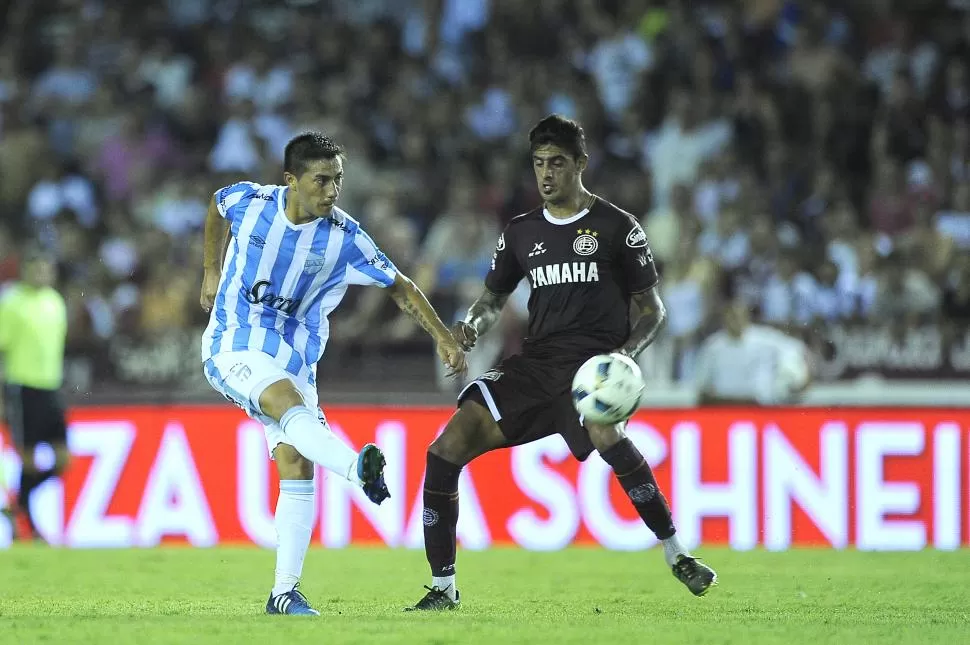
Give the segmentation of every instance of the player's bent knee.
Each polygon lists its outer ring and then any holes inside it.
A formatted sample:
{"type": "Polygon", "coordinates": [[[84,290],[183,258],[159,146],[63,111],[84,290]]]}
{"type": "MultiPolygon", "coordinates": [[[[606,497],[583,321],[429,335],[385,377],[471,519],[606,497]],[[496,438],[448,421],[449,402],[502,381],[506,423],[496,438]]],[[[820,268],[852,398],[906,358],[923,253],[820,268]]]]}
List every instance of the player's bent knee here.
{"type": "Polygon", "coordinates": [[[615,445],[625,437],[624,424],[617,424],[613,425],[605,424],[598,424],[587,422],[585,424],[592,443],[596,450],[601,453],[615,445]]]}
{"type": "Polygon", "coordinates": [[[473,401],[465,401],[451,418],[442,433],[431,444],[428,451],[457,466],[463,466],[482,454],[500,447],[506,443],[505,437],[489,412],[485,408],[473,401]]]}
{"type": "Polygon", "coordinates": [[[304,405],[305,403],[302,395],[293,382],[285,378],[268,386],[259,396],[258,402],[260,411],[265,415],[277,421],[291,408],[304,405]]]}
{"type": "Polygon", "coordinates": [[[273,455],[280,478],[284,480],[309,480],[314,478],[314,467],[313,463],[304,457],[292,446],[288,444],[279,444],[274,450],[273,455]]]}

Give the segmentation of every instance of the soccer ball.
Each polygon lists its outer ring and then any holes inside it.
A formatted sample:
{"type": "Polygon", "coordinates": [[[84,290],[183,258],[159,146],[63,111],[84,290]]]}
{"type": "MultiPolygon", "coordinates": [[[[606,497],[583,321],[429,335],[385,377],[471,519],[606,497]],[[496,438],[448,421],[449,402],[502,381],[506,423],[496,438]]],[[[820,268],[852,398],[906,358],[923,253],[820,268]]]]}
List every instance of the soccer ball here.
{"type": "Polygon", "coordinates": [[[639,406],[641,395],[645,387],[639,366],[630,358],[617,352],[606,355],[597,355],[588,360],[577,370],[572,383],[572,397],[576,410],[585,420],[602,424],[615,424],[629,419],[639,406]]]}

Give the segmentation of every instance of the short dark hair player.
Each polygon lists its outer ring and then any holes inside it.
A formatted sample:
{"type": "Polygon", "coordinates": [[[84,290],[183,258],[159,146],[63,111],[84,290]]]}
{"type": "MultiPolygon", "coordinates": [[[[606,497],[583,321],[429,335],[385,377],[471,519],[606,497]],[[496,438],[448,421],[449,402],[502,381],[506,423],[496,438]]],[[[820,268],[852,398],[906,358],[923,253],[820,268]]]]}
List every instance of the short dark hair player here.
{"type": "Polygon", "coordinates": [[[521,354],[513,355],[471,383],[459,396],[458,409],[428,451],[424,496],[424,544],[434,580],[427,594],[411,609],[438,610],[458,607],[459,596],[455,583],[456,537],[459,474],[464,466],[487,451],[528,443],[553,434],[562,434],[575,458],[583,461],[595,450],[610,465],[644,523],[660,538],[666,560],[676,577],[696,595],[704,595],[716,581],[716,572],[693,557],[679,541],[666,501],[645,458],[624,433],[624,424],[602,425],[580,420],[571,400],[571,383],[578,366],[594,355],[616,351],[634,357],[651,343],[664,323],[666,312],[657,291],[658,276],[644,231],[634,217],[585,189],[581,178],[588,161],[584,132],[578,123],[555,114],[540,121],[530,133],[533,167],[544,206],[512,219],[498,241],[484,291],[452,333],[466,349],[493,326],[509,296],[524,277],[530,281],[529,328],[521,354]]]}

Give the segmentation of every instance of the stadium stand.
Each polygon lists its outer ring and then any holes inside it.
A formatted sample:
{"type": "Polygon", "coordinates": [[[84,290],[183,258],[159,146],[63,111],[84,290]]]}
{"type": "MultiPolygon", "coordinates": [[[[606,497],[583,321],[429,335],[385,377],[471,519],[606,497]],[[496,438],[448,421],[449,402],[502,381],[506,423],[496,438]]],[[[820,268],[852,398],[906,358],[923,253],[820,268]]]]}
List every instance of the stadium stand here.
{"type": "MultiPolygon", "coordinates": [[[[970,378],[970,185],[970,13],[966,3],[910,2],[648,2],[644,0],[389,0],[254,2],[235,0],[171,0],[141,5],[91,0],[0,1],[0,280],[15,276],[17,249],[36,237],[56,251],[71,318],[68,379],[76,392],[88,395],[135,387],[206,391],[198,367],[198,339],[206,317],[197,305],[203,220],[212,191],[245,175],[273,184],[286,138],[305,128],[322,129],[344,143],[350,153],[342,206],[360,219],[401,268],[422,276],[447,317],[473,296],[503,222],[538,203],[525,149],[527,127],[550,111],[581,119],[592,147],[587,185],[642,218],[661,268],[671,324],[655,352],[651,379],[673,381],[689,378],[696,344],[717,325],[720,302],[737,295],[748,299],[762,321],[795,330],[829,355],[827,379],[848,378],[864,372],[970,378]],[[846,349],[861,343],[884,350],[857,357],[846,349]]],[[[346,383],[383,374],[398,390],[435,388],[429,345],[412,325],[356,293],[338,314],[321,381],[346,383]]],[[[521,329],[521,312],[511,315],[505,332],[511,343],[521,329]]]]}

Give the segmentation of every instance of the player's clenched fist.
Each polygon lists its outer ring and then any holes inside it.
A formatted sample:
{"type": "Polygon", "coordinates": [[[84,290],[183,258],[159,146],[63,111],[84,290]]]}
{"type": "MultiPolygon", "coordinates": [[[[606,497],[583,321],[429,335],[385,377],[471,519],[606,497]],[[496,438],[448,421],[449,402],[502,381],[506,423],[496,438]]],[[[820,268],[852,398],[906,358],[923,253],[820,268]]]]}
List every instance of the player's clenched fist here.
{"type": "Polygon", "coordinates": [[[200,299],[200,305],[204,311],[209,312],[213,306],[221,277],[218,272],[209,271],[205,271],[202,284],[200,299]]]}
{"type": "Polygon", "coordinates": [[[437,346],[437,353],[444,364],[448,369],[447,377],[460,375],[467,371],[467,366],[465,352],[451,337],[439,339],[437,346]]]}
{"type": "Polygon", "coordinates": [[[456,342],[463,350],[468,351],[472,349],[476,343],[478,334],[475,328],[464,321],[460,321],[453,326],[452,330],[452,334],[456,342]]]}

